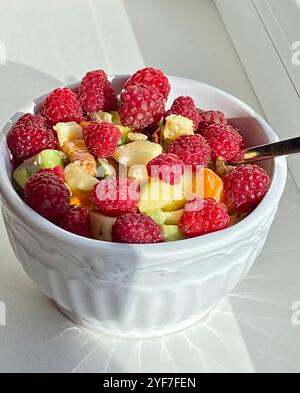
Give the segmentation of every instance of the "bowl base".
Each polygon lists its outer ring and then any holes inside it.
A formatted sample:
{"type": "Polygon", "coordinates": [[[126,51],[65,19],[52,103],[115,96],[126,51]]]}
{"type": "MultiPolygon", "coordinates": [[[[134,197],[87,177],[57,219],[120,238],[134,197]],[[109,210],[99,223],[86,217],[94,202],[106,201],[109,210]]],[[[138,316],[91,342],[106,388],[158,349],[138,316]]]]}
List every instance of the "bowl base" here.
{"type": "Polygon", "coordinates": [[[205,312],[196,314],[192,317],[184,321],[166,328],[153,329],[137,330],[127,331],[123,331],[115,329],[110,329],[102,326],[100,322],[91,321],[81,317],[77,314],[71,311],[64,308],[54,301],[54,303],[60,312],[62,313],[69,319],[77,324],[82,327],[90,330],[97,334],[103,335],[111,338],[128,339],[147,339],[163,337],[175,334],[185,330],[201,322],[205,322],[209,316],[210,312],[217,306],[215,305],[213,306],[205,312]]]}

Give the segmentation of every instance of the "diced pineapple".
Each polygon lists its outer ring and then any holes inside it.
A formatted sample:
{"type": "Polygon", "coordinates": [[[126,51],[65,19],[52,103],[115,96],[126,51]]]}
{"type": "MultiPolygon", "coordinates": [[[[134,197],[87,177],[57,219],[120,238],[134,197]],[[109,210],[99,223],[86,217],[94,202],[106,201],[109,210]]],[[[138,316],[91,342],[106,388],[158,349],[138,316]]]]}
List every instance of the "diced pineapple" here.
{"type": "Polygon", "coordinates": [[[144,141],[136,141],[123,146],[119,146],[115,152],[113,157],[120,163],[125,166],[130,167],[134,165],[142,165],[146,166],[152,159],[158,156],[162,153],[162,148],[159,144],[153,143],[149,141],[144,141]]]}
{"type": "Polygon", "coordinates": [[[173,186],[169,184],[163,182],[158,179],[154,178],[150,178],[148,182],[142,189],[140,195],[140,199],[139,208],[140,212],[145,213],[155,209],[163,209],[178,210],[184,206],[185,202],[182,183],[173,186]]]}
{"type": "Polygon", "coordinates": [[[161,131],[161,139],[164,140],[168,140],[173,141],[184,135],[194,135],[194,128],[192,120],[191,120],[180,115],[171,115],[166,118],[166,122],[164,126],[161,131]]]}
{"type": "Polygon", "coordinates": [[[66,182],[72,191],[73,192],[79,191],[86,192],[90,192],[95,185],[100,181],[96,179],[96,178],[87,174],[80,166],[75,163],[71,163],[66,167],[64,172],[65,176],[66,182]]]}
{"type": "Polygon", "coordinates": [[[111,234],[113,224],[116,222],[117,218],[115,217],[111,217],[105,216],[97,212],[91,211],[90,214],[90,229],[92,237],[97,240],[110,241],[111,243],[112,239],[111,234]]]}

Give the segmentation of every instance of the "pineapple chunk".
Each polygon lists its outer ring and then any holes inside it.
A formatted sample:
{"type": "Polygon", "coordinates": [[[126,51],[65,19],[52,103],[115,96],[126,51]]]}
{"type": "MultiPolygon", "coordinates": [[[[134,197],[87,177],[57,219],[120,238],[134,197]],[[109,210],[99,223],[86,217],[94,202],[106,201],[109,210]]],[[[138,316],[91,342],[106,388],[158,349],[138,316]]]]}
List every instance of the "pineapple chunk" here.
{"type": "Polygon", "coordinates": [[[136,141],[123,146],[119,146],[115,152],[113,157],[120,163],[128,167],[132,167],[134,165],[142,165],[146,166],[152,159],[158,156],[162,153],[162,147],[158,144],[145,140],[139,140],[141,141],[136,141]]]}
{"type": "Polygon", "coordinates": [[[90,228],[92,237],[97,240],[110,241],[111,243],[112,239],[111,234],[113,224],[116,222],[117,218],[115,217],[111,217],[105,216],[97,212],[92,211],[91,213],[90,211],[90,228]]]}
{"type": "Polygon", "coordinates": [[[143,213],[146,213],[152,210],[159,209],[169,209],[172,211],[177,210],[183,207],[185,203],[183,188],[183,184],[175,185],[173,186],[154,178],[150,178],[148,182],[142,189],[140,195],[139,211],[143,213]]]}
{"type": "Polygon", "coordinates": [[[166,118],[166,123],[164,127],[162,128],[161,133],[161,140],[168,140],[173,141],[184,135],[194,135],[194,126],[192,120],[191,120],[180,115],[171,115],[166,118]]]}
{"type": "Polygon", "coordinates": [[[72,191],[72,192],[76,193],[76,191],[86,192],[90,192],[93,188],[99,181],[94,177],[87,174],[80,166],[75,163],[71,163],[66,167],[64,172],[67,185],[69,186],[72,191]]]}

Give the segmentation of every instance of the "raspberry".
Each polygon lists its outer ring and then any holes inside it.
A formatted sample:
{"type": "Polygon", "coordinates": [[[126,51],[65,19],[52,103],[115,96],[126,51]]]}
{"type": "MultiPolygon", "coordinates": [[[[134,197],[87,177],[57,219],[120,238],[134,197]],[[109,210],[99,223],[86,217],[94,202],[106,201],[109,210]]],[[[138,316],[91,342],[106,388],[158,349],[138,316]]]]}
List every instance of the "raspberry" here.
{"type": "Polygon", "coordinates": [[[69,209],[64,215],[57,223],[58,226],[65,230],[77,235],[89,238],[91,237],[89,226],[89,210],[86,208],[77,206],[79,207],[74,207],[69,209]]]}
{"type": "Polygon", "coordinates": [[[64,182],[65,182],[64,170],[61,166],[57,166],[52,169],[50,168],[44,168],[40,169],[37,173],[49,173],[53,174],[59,178],[64,182]]]}
{"type": "Polygon", "coordinates": [[[78,123],[80,122],[83,116],[82,110],[81,106],[77,100],[76,94],[66,87],[62,88],[58,88],[48,95],[45,100],[43,104],[41,113],[52,126],[59,122],[67,122],[74,121],[78,123]]]}
{"type": "Polygon", "coordinates": [[[121,93],[121,104],[119,112],[121,121],[123,125],[136,129],[144,129],[156,125],[162,117],[164,112],[164,97],[153,87],[142,84],[137,85],[130,85],[121,93]]]}
{"type": "Polygon", "coordinates": [[[36,126],[42,128],[46,128],[45,119],[41,116],[37,114],[25,113],[18,119],[15,125],[19,125],[21,124],[31,126],[36,126]]]}
{"type": "Polygon", "coordinates": [[[91,200],[98,210],[99,210],[106,215],[115,217],[123,214],[136,212],[139,200],[139,188],[137,183],[129,179],[114,177],[109,177],[101,181],[93,188],[91,195],[91,200]]]}
{"type": "Polygon", "coordinates": [[[241,149],[242,148],[243,140],[242,136],[238,133],[236,129],[229,125],[225,126],[215,124],[217,125],[210,125],[204,132],[204,136],[207,140],[211,148],[211,159],[216,160],[219,156],[225,161],[230,161],[233,157],[237,156],[241,149]]]}
{"type": "Polygon", "coordinates": [[[142,83],[148,86],[155,88],[158,92],[162,94],[166,101],[168,97],[171,89],[170,83],[167,78],[163,72],[157,69],[149,67],[140,70],[133,74],[130,79],[128,79],[124,87],[126,90],[130,86],[142,83]]]}
{"type": "Polygon", "coordinates": [[[184,170],[184,163],[176,155],[172,154],[162,154],[150,161],[147,166],[148,175],[152,177],[157,177],[161,180],[172,185],[176,184],[180,184],[184,170]]]}
{"type": "Polygon", "coordinates": [[[166,152],[168,154],[174,154],[178,156],[182,160],[185,165],[191,165],[195,171],[198,166],[207,166],[210,159],[210,148],[208,144],[204,138],[200,135],[195,135],[193,136],[182,136],[173,142],[167,147],[166,152]]]}
{"type": "Polygon", "coordinates": [[[174,101],[172,106],[170,110],[166,113],[166,117],[170,114],[180,115],[184,117],[188,118],[193,121],[195,131],[198,127],[199,121],[199,114],[194,102],[192,98],[190,97],[186,97],[180,96],[182,97],[179,97],[174,101]]]}
{"type": "Polygon", "coordinates": [[[61,216],[64,215],[69,208],[70,197],[70,193],[63,181],[53,174],[43,172],[45,173],[38,173],[31,176],[25,186],[25,200],[30,207],[41,215],[50,220],[56,219],[61,216]]]}
{"type": "Polygon", "coordinates": [[[224,229],[229,226],[230,219],[228,212],[227,206],[225,204],[216,202],[214,199],[209,199],[199,200],[199,199],[193,201],[186,204],[184,213],[178,225],[182,233],[186,237],[191,238],[218,231],[224,229]]]}
{"type": "Polygon", "coordinates": [[[39,120],[35,123],[31,121],[27,119],[24,123],[20,120],[12,127],[7,136],[7,143],[13,157],[13,160],[16,166],[20,165],[24,160],[33,156],[46,149],[55,149],[57,146],[57,140],[55,136],[53,131],[42,126],[39,120]]]}
{"type": "Polygon", "coordinates": [[[119,141],[121,137],[121,133],[119,129],[115,125],[108,123],[104,122],[100,123],[95,122],[91,122],[88,126],[84,128],[83,133],[84,140],[90,152],[95,156],[99,158],[107,158],[112,156],[116,149],[119,141]]]}
{"type": "Polygon", "coordinates": [[[224,178],[224,185],[226,202],[231,210],[236,210],[245,213],[251,212],[259,204],[266,194],[269,188],[270,182],[269,176],[264,169],[256,165],[241,165],[228,174],[224,178]]]}
{"type": "Polygon", "coordinates": [[[140,214],[129,214],[121,216],[117,219],[112,228],[112,239],[114,242],[125,243],[137,244],[156,243],[163,242],[163,235],[162,231],[161,226],[156,223],[153,219],[148,216],[140,214]]]}
{"type": "Polygon", "coordinates": [[[78,99],[83,108],[85,112],[90,113],[97,111],[110,111],[115,109],[116,103],[116,95],[114,90],[110,84],[106,74],[103,70],[95,70],[87,73],[83,78],[78,91],[78,99]]]}
{"type": "Polygon", "coordinates": [[[198,133],[202,133],[207,127],[213,124],[216,124],[227,125],[227,120],[223,112],[219,111],[205,111],[199,110],[199,121],[198,128],[196,132],[198,133]]]}

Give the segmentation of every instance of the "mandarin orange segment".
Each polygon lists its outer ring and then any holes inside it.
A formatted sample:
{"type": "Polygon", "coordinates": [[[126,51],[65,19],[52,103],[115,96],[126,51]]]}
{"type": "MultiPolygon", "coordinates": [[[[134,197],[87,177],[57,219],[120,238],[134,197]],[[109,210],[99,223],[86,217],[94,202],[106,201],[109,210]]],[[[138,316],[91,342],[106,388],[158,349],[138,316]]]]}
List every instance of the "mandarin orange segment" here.
{"type": "Polygon", "coordinates": [[[212,198],[219,202],[224,202],[224,185],[222,179],[214,172],[211,169],[205,168],[200,171],[200,172],[193,182],[193,193],[199,198],[206,198],[204,199],[212,198]]]}
{"type": "Polygon", "coordinates": [[[85,172],[92,176],[96,176],[96,162],[94,157],[89,151],[83,139],[76,139],[78,140],[70,141],[66,142],[63,147],[63,150],[68,157],[70,161],[75,163],[79,165],[85,172]]]}
{"type": "Polygon", "coordinates": [[[70,201],[70,205],[73,206],[89,206],[90,204],[90,193],[78,192],[77,192],[71,196],[70,201]]]}

